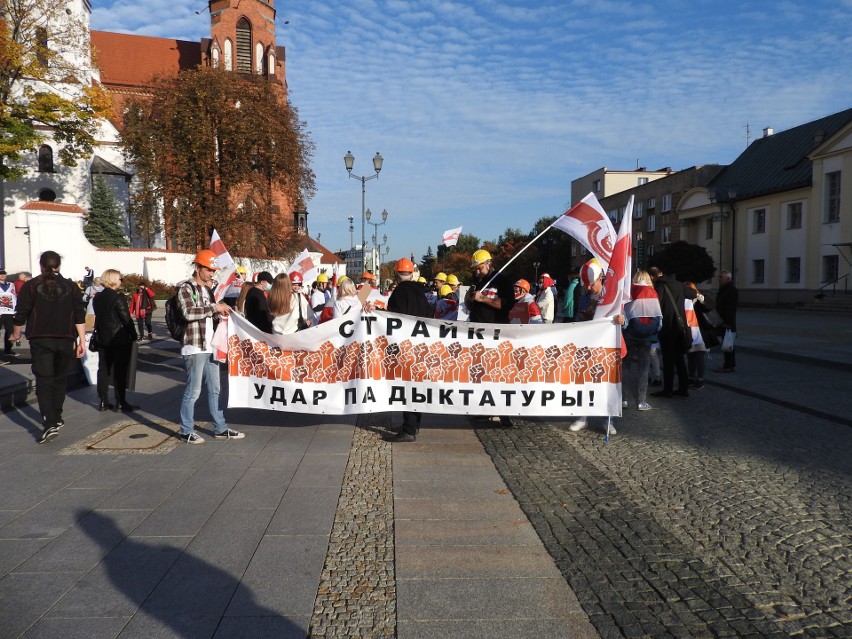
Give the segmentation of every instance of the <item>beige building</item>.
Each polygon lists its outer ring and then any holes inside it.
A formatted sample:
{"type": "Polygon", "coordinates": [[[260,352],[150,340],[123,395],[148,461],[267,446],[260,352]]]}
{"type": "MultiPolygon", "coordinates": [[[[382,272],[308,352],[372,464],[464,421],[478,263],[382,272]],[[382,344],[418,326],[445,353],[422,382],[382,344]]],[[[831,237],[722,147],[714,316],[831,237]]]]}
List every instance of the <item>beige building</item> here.
{"type": "Polygon", "coordinates": [[[607,197],[667,176],[675,172],[668,167],[663,168],[656,171],[648,171],[644,168],[638,168],[633,171],[613,171],[603,167],[580,178],[573,180],[571,184],[571,204],[574,205],[591,192],[600,200],[607,197]]]}
{"type": "Polygon", "coordinates": [[[778,133],[769,129],[705,187],[697,186],[684,194],[676,206],[682,239],[703,246],[714,259],[718,270],[732,270],[742,303],[787,304],[812,302],[817,294],[840,294],[850,292],[850,267],[852,263],[852,108],[778,133]]]}

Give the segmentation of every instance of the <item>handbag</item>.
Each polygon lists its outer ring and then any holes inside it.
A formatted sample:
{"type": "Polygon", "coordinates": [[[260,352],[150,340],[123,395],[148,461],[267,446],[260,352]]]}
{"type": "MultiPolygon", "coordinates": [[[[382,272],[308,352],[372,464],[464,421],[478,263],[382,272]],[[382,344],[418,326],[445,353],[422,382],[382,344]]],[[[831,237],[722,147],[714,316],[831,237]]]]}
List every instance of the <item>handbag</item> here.
{"type": "Polygon", "coordinates": [[[692,347],[693,341],[691,328],[688,325],[684,319],[681,311],[678,307],[676,301],[669,288],[665,285],[662,286],[665,288],[666,293],[674,308],[679,330],[681,334],[682,343],[685,352],[690,350],[692,347]]]}
{"type": "Polygon", "coordinates": [[[98,352],[99,346],[98,331],[96,327],[92,332],[89,339],[88,346],[88,350],[92,352],[98,352]]]}
{"type": "Polygon", "coordinates": [[[734,344],[736,333],[730,329],[726,329],[722,342],[721,351],[724,352],[732,352],[734,348],[734,344]]]}
{"type": "Polygon", "coordinates": [[[704,312],[703,316],[707,323],[714,328],[718,328],[725,322],[715,309],[711,309],[704,312]]]}

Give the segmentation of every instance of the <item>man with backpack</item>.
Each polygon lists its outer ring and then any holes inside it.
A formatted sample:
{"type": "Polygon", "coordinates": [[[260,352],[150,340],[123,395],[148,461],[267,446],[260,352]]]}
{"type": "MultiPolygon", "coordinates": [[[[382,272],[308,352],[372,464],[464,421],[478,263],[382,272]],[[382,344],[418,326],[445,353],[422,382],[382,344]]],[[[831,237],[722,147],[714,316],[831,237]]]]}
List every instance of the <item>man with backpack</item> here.
{"type": "MultiPolygon", "coordinates": [[[[245,434],[229,428],[219,405],[220,385],[219,363],[214,359],[211,342],[214,334],[214,320],[229,316],[230,308],[227,304],[215,302],[211,288],[214,284],[213,276],[219,268],[216,254],[207,248],[198,252],[194,258],[194,273],[192,277],[179,284],[176,295],[176,305],[184,325],[181,343],[187,379],[180,410],[181,430],[179,436],[181,440],[189,444],[202,444],[205,440],[195,432],[194,407],[201,393],[202,382],[206,385],[209,411],[213,422],[215,439],[243,439],[245,434]]],[[[181,331],[175,331],[172,319],[169,323],[169,329],[173,336],[181,331]]],[[[167,303],[167,307],[174,307],[174,303],[167,303]]]]}

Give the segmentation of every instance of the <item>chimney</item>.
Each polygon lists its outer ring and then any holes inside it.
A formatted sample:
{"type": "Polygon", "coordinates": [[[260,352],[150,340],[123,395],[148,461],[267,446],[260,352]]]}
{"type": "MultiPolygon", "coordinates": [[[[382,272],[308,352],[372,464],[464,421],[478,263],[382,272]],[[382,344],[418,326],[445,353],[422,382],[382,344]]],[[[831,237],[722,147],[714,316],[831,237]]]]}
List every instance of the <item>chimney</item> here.
{"type": "Polygon", "coordinates": [[[774,133],[774,129],[769,127],[763,129],[763,137],[766,138],[772,136],[774,133]]]}

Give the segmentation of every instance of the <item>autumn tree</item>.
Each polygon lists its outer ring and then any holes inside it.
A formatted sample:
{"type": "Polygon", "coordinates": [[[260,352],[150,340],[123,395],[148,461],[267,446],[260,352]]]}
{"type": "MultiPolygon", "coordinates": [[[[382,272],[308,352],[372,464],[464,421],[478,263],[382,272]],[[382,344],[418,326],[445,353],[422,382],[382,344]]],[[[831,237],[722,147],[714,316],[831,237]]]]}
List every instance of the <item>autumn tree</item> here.
{"type": "Polygon", "coordinates": [[[123,228],[124,219],[113,194],[101,176],[96,176],[93,182],[93,186],[89,214],[84,230],[85,235],[91,244],[98,247],[128,247],[129,243],[123,228]]]}
{"type": "Polygon", "coordinates": [[[144,216],[135,222],[139,230],[154,228],[158,213],[149,206],[153,198],[161,202],[163,223],[168,247],[191,250],[207,245],[212,228],[217,228],[231,251],[245,255],[281,256],[291,252],[294,236],[293,227],[274,203],[279,195],[298,208],[315,193],[314,175],[309,166],[314,147],[296,109],[289,104],[280,87],[260,76],[249,76],[209,67],[199,67],[174,76],[154,79],[152,97],[131,102],[126,110],[122,137],[126,155],[148,189],[134,195],[134,209],[144,216]],[[145,196],[147,205],[137,198],[145,196]]]}
{"type": "Polygon", "coordinates": [[[471,258],[474,252],[480,248],[480,239],[473,235],[461,233],[455,246],[448,247],[443,245],[438,246],[437,256],[432,266],[432,277],[441,271],[447,274],[455,274],[463,283],[470,284],[472,277],[471,258]]]}

